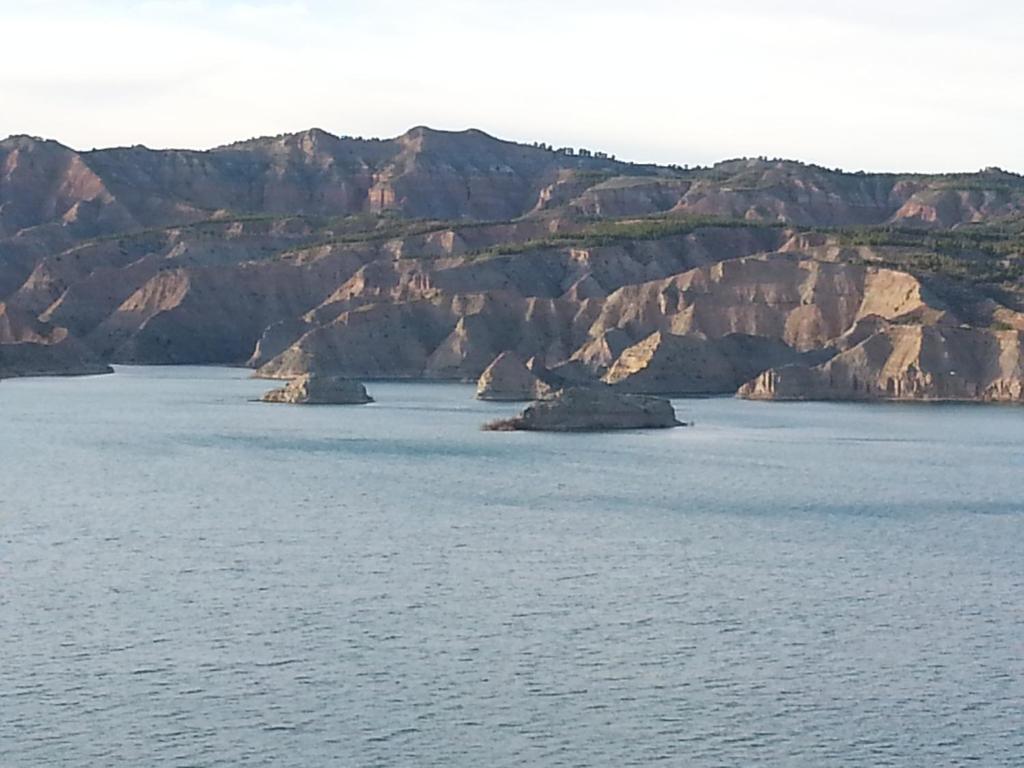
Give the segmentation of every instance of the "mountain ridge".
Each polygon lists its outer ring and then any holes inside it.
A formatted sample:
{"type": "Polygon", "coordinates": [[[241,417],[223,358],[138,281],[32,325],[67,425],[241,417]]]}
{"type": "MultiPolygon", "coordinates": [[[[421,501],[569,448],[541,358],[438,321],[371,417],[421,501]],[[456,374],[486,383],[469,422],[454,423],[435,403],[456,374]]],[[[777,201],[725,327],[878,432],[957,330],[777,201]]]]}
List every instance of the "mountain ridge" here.
{"type": "MultiPolygon", "coordinates": [[[[821,365],[842,352],[845,335],[866,315],[938,327],[958,322],[985,331],[1024,327],[1024,177],[992,167],[973,174],[853,174],[791,161],[747,157],[696,168],[631,164],[596,152],[511,143],[475,129],[443,132],[420,125],[391,140],[337,136],[321,129],[250,139],[207,150],[154,150],[139,146],[77,152],[57,142],[16,135],[0,142],[0,299],[12,317],[30,318],[53,332],[5,343],[50,345],[59,337],[91,371],[108,362],[251,364],[263,375],[287,377],[307,373],[473,379],[506,351],[537,362],[567,380],[597,380],[609,374],[621,389],[735,391],[739,379],[785,363],[821,365]],[[895,310],[907,303],[920,307],[904,317],[895,310]]],[[[983,336],[944,334],[945,345],[957,345],[983,336]]],[[[821,377],[788,375],[787,382],[812,382],[821,396],[821,377]]],[[[8,359],[56,360],[52,349],[8,359]]],[[[918,380],[899,392],[928,394],[918,380]]],[[[1013,382],[1000,380],[999,392],[1018,392],[1013,382]]],[[[983,383],[957,392],[988,392],[983,383]]]]}
{"type": "MultiPolygon", "coordinates": [[[[295,131],[255,136],[206,147],[190,147],[182,146],[152,147],[146,144],[114,145],[84,149],[74,147],[55,138],[25,133],[13,134],[0,138],[0,149],[6,143],[21,140],[54,144],[79,154],[86,154],[131,149],[142,149],[153,152],[206,153],[240,149],[262,143],[312,135],[318,135],[337,140],[374,144],[394,142],[419,131],[450,136],[479,136],[502,144],[532,148],[547,147],[547,151],[558,152],[553,146],[539,142],[529,143],[512,139],[505,139],[480,128],[443,129],[421,124],[410,128],[403,133],[390,137],[367,137],[339,133],[317,126],[295,131]]],[[[765,155],[726,157],[709,165],[695,164],[693,168],[726,168],[733,165],[755,162],[790,165],[852,176],[867,176],[932,178],[971,177],[985,174],[1010,177],[1024,182],[1024,171],[1019,172],[991,165],[975,170],[966,169],[939,171],[852,169],[789,157],[769,157],[765,155]]],[[[654,168],[691,168],[671,163],[622,159],[608,152],[610,157],[625,165],[654,168]]]]}

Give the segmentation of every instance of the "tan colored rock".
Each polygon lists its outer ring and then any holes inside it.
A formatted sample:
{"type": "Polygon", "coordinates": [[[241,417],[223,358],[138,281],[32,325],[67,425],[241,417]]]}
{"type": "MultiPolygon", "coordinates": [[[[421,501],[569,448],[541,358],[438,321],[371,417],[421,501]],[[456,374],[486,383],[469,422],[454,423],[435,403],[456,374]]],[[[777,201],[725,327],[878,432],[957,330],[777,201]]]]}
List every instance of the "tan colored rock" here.
{"type": "Polygon", "coordinates": [[[596,374],[603,374],[617,360],[624,350],[633,345],[629,334],[618,328],[612,328],[589,339],[574,352],[570,360],[579,364],[596,374]]]}
{"type": "Polygon", "coordinates": [[[1017,331],[996,331],[970,328],[929,326],[894,326],[873,334],[818,367],[788,366],[766,371],[740,388],[738,395],[750,399],[791,400],[894,400],[1024,402],[1024,333],[1017,331]]]}
{"type": "Polygon", "coordinates": [[[372,303],[342,313],[330,323],[313,327],[297,341],[258,369],[260,377],[285,378],[317,369],[343,373],[358,378],[418,378],[476,380],[495,357],[505,350],[514,350],[523,357],[536,356],[545,363],[564,361],[584,339],[597,308],[561,299],[526,298],[502,292],[444,296],[397,303],[372,303]]]}
{"type": "Polygon", "coordinates": [[[322,405],[365,404],[374,401],[367,393],[364,385],[359,382],[340,377],[312,374],[307,374],[291,381],[284,387],[268,392],[261,398],[263,402],[276,403],[322,405]]]}
{"type": "Polygon", "coordinates": [[[477,384],[476,398],[483,400],[510,401],[526,401],[542,399],[554,394],[555,387],[531,369],[515,352],[507,351],[500,354],[486,369],[481,375],[477,384]]]}
{"type": "Polygon", "coordinates": [[[1007,189],[998,189],[998,178],[992,178],[994,188],[961,190],[953,188],[942,189],[926,188],[912,195],[891,218],[895,222],[936,227],[951,227],[961,223],[979,221],[1010,215],[1016,211],[1019,205],[1019,198],[1007,189]]]}
{"type": "Polygon", "coordinates": [[[450,334],[437,346],[427,359],[425,366],[425,373],[432,378],[453,379],[462,378],[467,371],[479,370],[488,365],[493,359],[493,350],[501,345],[501,341],[494,332],[494,325],[486,316],[478,314],[459,317],[450,334]]]}
{"type": "Polygon", "coordinates": [[[327,325],[314,327],[293,344],[258,369],[257,375],[264,378],[291,378],[309,373],[324,372],[337,373],[356,378],[421,378],[430,354],[447,335],[450,318],[432,302],[411,302],[395,304],[372,304],[344,313],[327,325]]]}
{"type": "Polygon", "coordinates": [[[485,429],[491,431],[551,431],[560,432],[668,428],[684,425],[676,417],[674,409],[668,400],[649,396],[618,393],[604,387],[564,389],[547,399],[530,404],[518,417],[501,420],[485,425],[485,429]]]}
{"type": "Polygon", "coordinates": [[[640,339],[658,330],[680,335],[700,333],[712,339],[736,333],[779,340],[800,351],[818,348],[843,334],[858,318],[873,314],[891,318],[914,315],[927,322],[937,322],[946,311],[946,306],[922,289],[920,280],[905,272],[857,264],[826,263],[794,255],[774,254],[742,258],[694,269],[667,279],[623,287],[610,295],[589,332],[595,338],[616,327],[640,339]]]}
{"type": "Polygon", "coordinates": [[[0,302],[0,344],[34,343],[45,344],[55,344],[67,338],[67,330],[39,320],[27,312],[0,302]]]}
{"type": "Polygon", "coordinates": [[[603,381],[623,391],[651,394],[692,395],[734,393],[739,386],[761,371],[797,360],[799,356],[789,347],[780,341],[759,337],[731,334],[720,339],[710,340],[700,335],[682,336],[656,331],[645,339],[626,349],[603,377],[603,381]]]}

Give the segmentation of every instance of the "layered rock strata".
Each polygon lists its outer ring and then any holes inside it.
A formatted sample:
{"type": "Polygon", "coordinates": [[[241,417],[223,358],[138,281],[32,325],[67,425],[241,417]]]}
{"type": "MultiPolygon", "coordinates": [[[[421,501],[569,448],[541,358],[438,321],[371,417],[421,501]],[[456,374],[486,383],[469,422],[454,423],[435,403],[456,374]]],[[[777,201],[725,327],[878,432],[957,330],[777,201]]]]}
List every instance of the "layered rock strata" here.
{"type": "Polygon", "coordinates": [[[870,335],[821,365],[811,367],[794,365],[766,370],[740,388],[739,395],[749,399],[776,400],[863,400],[1024,402],[1024,335],[1019,331],[994,331],[955,327],[913,326],[893,326],[870,335]]]}

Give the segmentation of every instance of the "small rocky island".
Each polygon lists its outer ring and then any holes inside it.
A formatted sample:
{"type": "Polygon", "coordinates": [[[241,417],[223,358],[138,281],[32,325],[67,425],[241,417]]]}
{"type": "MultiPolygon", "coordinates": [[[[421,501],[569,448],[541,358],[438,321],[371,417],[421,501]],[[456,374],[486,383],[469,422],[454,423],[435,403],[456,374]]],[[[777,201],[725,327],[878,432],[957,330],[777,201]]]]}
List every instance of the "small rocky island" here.
{"type": "Polygon", "coordinates": [[[357,381],[343,377],[318,374],[306,374],[292,380],[284,387],[268,392],[260,399],[264,402],[275,403],[319,405],[343,405],[364,404],[373,402],[373,398],[369,396],[364,385],[357,381]]]}
{"type": "Polygon", "coordinates": [[[618,393],[603,387],[565,389],[546,399],[532,403],[518,416],[489,423],[483,427],[489,431],[550,431],[561,432],[669,428],[686,425],[677,419],[673,406],[667,399],[650,396],[618,393]]]}

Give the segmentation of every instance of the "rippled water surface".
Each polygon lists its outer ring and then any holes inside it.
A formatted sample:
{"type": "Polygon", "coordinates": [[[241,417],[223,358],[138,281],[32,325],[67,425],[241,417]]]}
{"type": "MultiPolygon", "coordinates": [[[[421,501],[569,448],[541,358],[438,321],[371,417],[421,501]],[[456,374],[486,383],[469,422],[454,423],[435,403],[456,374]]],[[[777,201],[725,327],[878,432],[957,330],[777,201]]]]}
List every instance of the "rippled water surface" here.
{"type": "Polygon", "coordinates": [[[692,429],[580,436],[480,432],[478,424],[517,407],[474,402],[471,388],[456,385],[374,384],[374,406],[302,408],[251,402],[267,386],[240,370],[139,368],[90,379],[3,381],[0,398],[0,766],[645,766],[816,766],[1021,765],[1024,760],[1024,408],[760,404],[722,399],[677,402],[692,429]]]}

